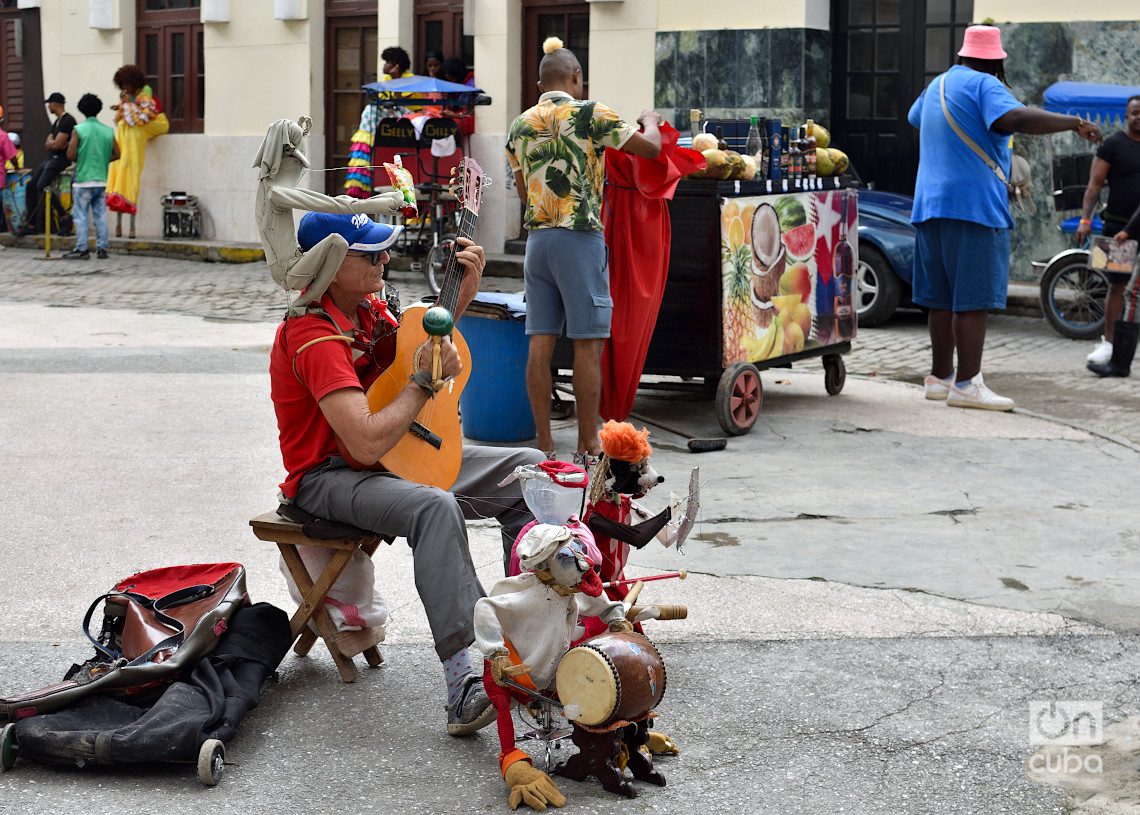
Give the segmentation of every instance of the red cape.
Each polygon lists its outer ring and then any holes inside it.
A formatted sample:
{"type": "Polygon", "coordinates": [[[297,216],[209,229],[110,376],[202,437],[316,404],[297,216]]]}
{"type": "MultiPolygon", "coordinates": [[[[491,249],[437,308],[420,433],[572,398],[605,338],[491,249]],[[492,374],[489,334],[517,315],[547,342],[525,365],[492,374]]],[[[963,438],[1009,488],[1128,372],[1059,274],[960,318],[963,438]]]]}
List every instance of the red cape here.
{"type": "Polygon", "coordinates": [[[671,232],[667,200],[671,199],[680,177],[707,166],[701,154],[690,149],[677,147],[678,132],[666,123],[661,126],[662,148],[658,158],[646,159],[612,148],[606,150],[606,196],[603,219],[608,250],[611,295],[614,302],[610,337],[603,352],[600,414],[603,419],[624,421],[631,411],[660,306],[668,272],[671,232]]]}

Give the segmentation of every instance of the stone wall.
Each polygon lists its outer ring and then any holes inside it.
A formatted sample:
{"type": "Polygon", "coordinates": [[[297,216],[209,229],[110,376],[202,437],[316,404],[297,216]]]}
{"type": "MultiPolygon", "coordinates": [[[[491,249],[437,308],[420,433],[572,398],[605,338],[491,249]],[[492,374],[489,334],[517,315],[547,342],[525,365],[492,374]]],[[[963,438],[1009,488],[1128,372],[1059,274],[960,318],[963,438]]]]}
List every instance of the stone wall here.
{"type": "Polygon", "coordinates": [[[828,121],[830,106],[831,34],[827,31],[794,28],[690,31],[658,31],[656,37],[655,109],[673,112],[673,123],[683,131],[688,127],[690,108],[700,108],[707,119],[745,119],[753,115],[779,118],[786,122],[802,123],[808,117],[824,122],[828,121]]]}
{"type": "MultiPolygon", "coordinates": [[[[1140,22],[999,23],[1004,47],[1010,56],[1006,61],[1007,79],[1014,95],[1028,105],[1042,106],[1044,91],[1053,83],[1063,80],[1128,84],[1140,84],[1140,22]]],[[[1054,154],[1063,155],[1092,149],[1075,135],[1031,136],[1018,134],[1014,139],[1014,151],[1028,158],[1032,167],[1033,199],[1037,207],[1037,213],[1015,211],[1016,228],[1011,236],[1011,275],[1015,280],[1031,281],[1037,279],[1030,262],[1047,258],[1072,245],[1072,238],[1058,231],[1059,218],[1053,208],[1050,154],[1050,139],[1054,154]]],[[[1105,136],[1120,129],[1120,122],[1102,123],[1105,136]]]]}

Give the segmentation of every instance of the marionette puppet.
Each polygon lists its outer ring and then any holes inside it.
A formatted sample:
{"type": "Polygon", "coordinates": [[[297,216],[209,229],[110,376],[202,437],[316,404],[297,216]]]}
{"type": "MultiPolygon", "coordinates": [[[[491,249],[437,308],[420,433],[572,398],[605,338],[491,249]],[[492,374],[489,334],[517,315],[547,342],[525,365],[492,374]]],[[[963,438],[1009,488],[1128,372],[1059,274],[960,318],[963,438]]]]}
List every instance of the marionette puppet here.
{"type": "Polygon", "coordinates": [[[402,194],[396,190],[365,199],[344,195],[333,197],[297,186],[310,164],[307,154],[307,137],[313,121],[303,115],[296,122],[284,118],[271,124],[254,160],[253,167],[259,170],[259,180],[255,206],[255,217],[269,270],[275,282],[287,291],[303,292],[290,304],[289,316],[303,316],[308,305],[320,298],[335,275],[348,250],[348,244],[340,234],[331,234],[307,252],[302,252],[297,241],[292,210],[369,215],[393,215],[404,205],[402,194]]]}
{"type": "MultiPolygon", "coordinates": [[[[605,422],[599,434],[603,452],[590,477],[589,500],[583,517],[601,554],[601,577],[609,595],[616,598],[624,596],[630,583],[623,574],[632,548],[640,549],[655,539],[667,547],[676,546],[680,552],[699,510],[699,469],[691,470],[688,494],[683,500],[674,495],[665,510],[653,516],[638,500],[664,480],[649,463],[652,449],[648,442],[649,430],[637,431],[631,423],[611,421],[605,422]]],[[[649,619],[658,615],[649,607],[637,619],[649,619]]],[[[587,625],[587,634],[597,633],[600,627],[587,625]]]]}
{"type": "Polygon", "coordinates": [[[626,605],[604,596],[600,580],[581,540],[567,526],[538,523],[522,534],[516,548],[522,574],[498,580],[488,596],[477,601],[474,611],[474,631],[477,645],[486,656],[484,686],[496,710],[500,749],[500,773],[510,789],[508,804],[513,811],[522,802],[539,811],[549,805],[561,808],[566,800],[548,774],[533,767],[530,757],[516,746],[511,710],[512,699],[528,704],[535,695],[551,698],[559,664],[568,651],[580,617],[599,617],[612,632],[630,632],[633,626],[625,619],[626,605]]]}

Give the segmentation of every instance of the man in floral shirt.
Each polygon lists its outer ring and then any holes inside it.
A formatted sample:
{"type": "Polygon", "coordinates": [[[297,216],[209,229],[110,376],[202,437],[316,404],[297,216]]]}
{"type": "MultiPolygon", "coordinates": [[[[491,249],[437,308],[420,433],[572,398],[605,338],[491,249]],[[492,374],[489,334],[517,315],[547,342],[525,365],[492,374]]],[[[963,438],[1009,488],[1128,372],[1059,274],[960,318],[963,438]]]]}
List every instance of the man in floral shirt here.
{"type": "Polygon", "coordinates": [[[530,337],[527,373],[527,388],[536,425],[538,447],[552,459],[555,455],[550,426],[552,385],[550,365],[557,338],[565,329],[574,346],[573,382],[578,418],[578,439],[574,462],[587,468],[600,453],[597,426],[601,381],[600,361],[606,338],[610,337],[611,302],[602,215],[606,147],[653,159],[660,153],[659,114],[645,109],[637,121],[644,127],[643,133],[621,120],[612,110],[597,102],[582,99],[583,73],[578,59],[554,37],[544,43],[545,56],[539,65],[540,102],[513,121],[506,147],[520,199],[526,204],[524,223],[529,232],[524,269],[527,308],[526,333],[530,337]]]}

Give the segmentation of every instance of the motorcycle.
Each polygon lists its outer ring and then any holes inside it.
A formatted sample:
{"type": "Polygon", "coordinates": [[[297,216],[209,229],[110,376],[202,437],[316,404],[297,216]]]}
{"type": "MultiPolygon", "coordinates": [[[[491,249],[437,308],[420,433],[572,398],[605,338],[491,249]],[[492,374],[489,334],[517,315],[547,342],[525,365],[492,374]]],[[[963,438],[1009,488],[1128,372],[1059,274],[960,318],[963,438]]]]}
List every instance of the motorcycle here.
{"type": "MultiPolygon", "coordinates": [[[[1040,274],[1040,300],[1043,313],[1048,323],[1063,336],[1080,339],[1094,338],[1104,333],[1105,314],[1104,308],[1109,283],[1104,271],[1092,267],[1087,239],[1084,245],[1063,250],[1046,261],[1034,261],[1033,266],[1040,274]]],[[[1067,81],[1053,84],[1044,93],[1044,109],[1057,113],[1079,116],[1106,124],[1124,120],[1127,99],[1140,92],[1140,87],[1067,81]]],[[[1067,235],[1075,235],[1080,219],[1084,196],[1094,155],[1089,151],[1059,156],[1053,155],[1053,136],[1047,140],[1053,173],[1054,209],[1060,231],[1067,235]],[[1068,217],[1061,214],[1076,211],[1068,217]]],[[[1102,227],[1100,216],[1092,216],[1092,235],[1100,235],[1102,227]]]]}

